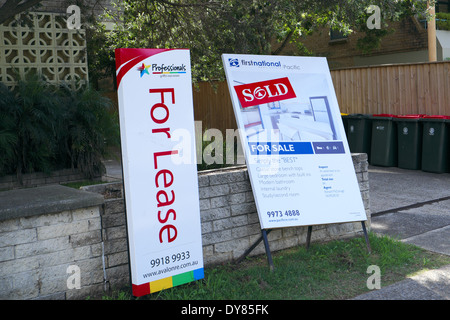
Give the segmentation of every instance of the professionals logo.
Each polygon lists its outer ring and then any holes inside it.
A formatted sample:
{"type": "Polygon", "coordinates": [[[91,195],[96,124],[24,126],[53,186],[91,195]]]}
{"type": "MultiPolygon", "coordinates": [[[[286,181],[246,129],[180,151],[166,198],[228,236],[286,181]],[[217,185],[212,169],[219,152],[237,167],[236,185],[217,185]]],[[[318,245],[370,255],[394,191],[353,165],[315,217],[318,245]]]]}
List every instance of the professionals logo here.
{"type": "Polygon", "coordinates": [[[241,66],[239,64],[239,60],[236,58],[229,58],[229,61],[230,67],[237,67],[241,66]]]}
{"type": "Polygon", "coordinates": [[[282,78],[264,81],[241,85],[235,86],[234,87],[235,90],[242,107],[245,108],[257,105],[288,99],[295,98],[296,95],[290,83],[289,79],[286,77],[282,78]]]}
{"type": "Polygon", "coordinates": [[[181,65],[173,64],[167,65],[163,64],[157,65],[159,64],[152,64],[151,69],[152,67],[152,74],[185,74],[186,72],[186,65],[182,64],[181,65]]]}
{"type": "Polygon", "coordinates": [[[140,76],[141,78],[144,74],[151,75],[149,74],[158,75],[173,75],[186,74],[186,65],[183,64],[179,65],[173,64],[169,65],[161,64],[157,64],[145,65],[143,62],[142,65],[136,69],[140,72],[140,76]]]}
{"type": "Polygon", "coordinates": [[[148,70],[150,66],[151,65],[146,65],[143,63],[141,64],[143,65],[138,68],[138,71],[140,71],[140,76],[141,78],[144,74],[148,74],[149,76],[149,72],[148,70]]]}

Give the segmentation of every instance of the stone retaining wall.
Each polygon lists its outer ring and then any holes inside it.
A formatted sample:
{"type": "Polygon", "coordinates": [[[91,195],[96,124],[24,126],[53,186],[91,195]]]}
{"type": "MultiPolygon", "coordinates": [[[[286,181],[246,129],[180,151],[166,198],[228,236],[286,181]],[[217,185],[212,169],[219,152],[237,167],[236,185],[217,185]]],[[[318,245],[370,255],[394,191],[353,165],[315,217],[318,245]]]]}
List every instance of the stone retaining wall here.
{"type": "MultiPolygon", "coordinates": [[[[202,171],[198,174],[204,262],[206,266],[236,260],[260,237],[261,233],[259,221],[246,167],[242,166],[226,169],[202,171]]],[[[103,225],[103,236],[105,243],[105,261],[106,275],[110,286],[117,287],[129,284],[128,275],[128,258],[122,183],[108,183],[108,184],[89,186],[82,189],[105,195],[105,201],[102,219],[103,225]]],[[[312,241],[325,241],[356,236],[363,236],[360,222],[317,226],[313,226],[312,241]]],[[[304,244],[306,240],[307,227],[275,229],[268,236],[271,250],[274,251],[299,245],[304,244]]],[[[353,154],[352,157],[361,193],[368,218],[367,227],[370,227],[369,183],[367,154],[353,154]]],[[[252,251],[251,255],[264,254],[264,245],[261,243],[252,251]]]]}
{"type": "Polygon", "coordinates": [[[0,299],[83,299],[90,294],[102,292],[103,288],[101,208],[104,200],[100,195],[57,185],[0,192],[0,299]],[[77,291],[77,281],[74,282],[75,289],[69,289],[68,281],[71,274],[67,272],[72,265],[80,269],[79,275],[80,285],[77,291]]]}
{"type": "MultiPolygon", "coordinates": [[[[59,186],[52,186],[0,192],[0,299],[80,299],[100,294],[107,288],[118,288],[129,284],[128,256],[122,183],[108,183],[86,187],[82,191],[59,186]],[[80,275],[80,286],[76,287],[76,275],[80,275]],[[7,205],[4,199],[16,199],[7,205]]],[[[241,256],[261,234],[259,222],[246,167],[233,168],[200,172],[198,176],[200,201],[203,248],[205,266],[232,261],[241,256]]],[[[312,241],[322,241],[362,235],[361,223],[345,223],[313,227],[312,241]]],[[[306,239],[306,227],[275,229],[269,235],[270,249],[274,251],[303,244],[306,239]]],[[[369,189],[367,155],[354,153],[353,160],[370,227],[369,189]]],[[[252,251],[252,255],[265,253],[262,242],[252,251]]]]}

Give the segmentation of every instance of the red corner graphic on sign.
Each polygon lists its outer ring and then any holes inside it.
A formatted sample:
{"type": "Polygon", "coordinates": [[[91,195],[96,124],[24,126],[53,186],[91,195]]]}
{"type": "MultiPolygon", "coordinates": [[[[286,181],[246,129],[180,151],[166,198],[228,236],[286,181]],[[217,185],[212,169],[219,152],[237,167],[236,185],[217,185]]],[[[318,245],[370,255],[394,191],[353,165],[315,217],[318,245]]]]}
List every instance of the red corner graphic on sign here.
{"type": "Polygon", "coordinates": [[[122,77],[131,69],[135,66],[140,63],[144,60],[149,57],[166,51],[170,51],[175,49],[152,49],[130,48],[115,48],[116,69],[116,73],[117,87],[119,87],[122,77]]]}
{"type": "Polygon", "coordinates": [[[234,87],[242,107],[244,108],[257,105],[288,99],[296,97],[295,93],[287,77],[282,78],[270,80],[235,86],[234,87]]]}

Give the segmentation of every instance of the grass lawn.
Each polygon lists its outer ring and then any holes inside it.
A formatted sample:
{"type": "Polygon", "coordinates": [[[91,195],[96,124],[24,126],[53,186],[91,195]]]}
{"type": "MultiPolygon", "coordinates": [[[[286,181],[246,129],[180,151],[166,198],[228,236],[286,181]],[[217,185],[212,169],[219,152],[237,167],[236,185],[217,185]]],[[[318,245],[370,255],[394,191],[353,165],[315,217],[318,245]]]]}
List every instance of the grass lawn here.
{"type": "Polygon", "coordinates": [[[107,183],[107,182],[100,180],[85,180],[81,181],[75,182],[64,183],[61,185],[68,187],[76,189],[79,189],[84,186],[87,186],[99,184],[103,184],[107,183]]]}
{"type": "MultiPolygon", "coordinates": [[[[369,254],[363,237],[322,243],[312,243],[309,250],[301,246],[273,253],[275,271],[271,272],[268,267],[266,256],[250,257],[238,265],[229,264],[205,268],[205,278],[192,283],[168,289],[138,298],[142,300],[326,300],[335,300],[348,299],[368,291],[367,280],[373,273],[367,273],[368,266],[377,265],[381,271],[381,287],[403,280],[407,277],[425,270],[437,268],[450,263],[450,257],[429,252],[412,245],[403,243],[388,237],[370,234],[372,253],[369,254]]],[[[130,294],[130,289],[123,289],[101,298],[105,300],[125,300],[134,299],[130,294]]]]}

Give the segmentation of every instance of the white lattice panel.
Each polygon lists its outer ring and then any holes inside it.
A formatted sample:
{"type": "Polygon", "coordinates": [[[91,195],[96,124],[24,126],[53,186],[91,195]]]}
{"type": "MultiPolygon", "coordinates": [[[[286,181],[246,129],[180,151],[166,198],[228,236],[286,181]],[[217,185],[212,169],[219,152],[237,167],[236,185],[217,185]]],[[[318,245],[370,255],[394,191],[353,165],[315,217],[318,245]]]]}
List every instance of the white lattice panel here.
{"type": "Polygon", "coordinates": [[[32,70],[40,74],[48,81],[52,83],[68,82],[74,89],[88,82],[88,74],[85,33],[83,29],[71,30],[67,28],[66,15],[51,13],[36,12],[25,15],[30,19],[30,23],[20,25],[14,20],[0,26],[0,81],[10,87],[15,87],[15,72],[24,75],[32,70]]]}

